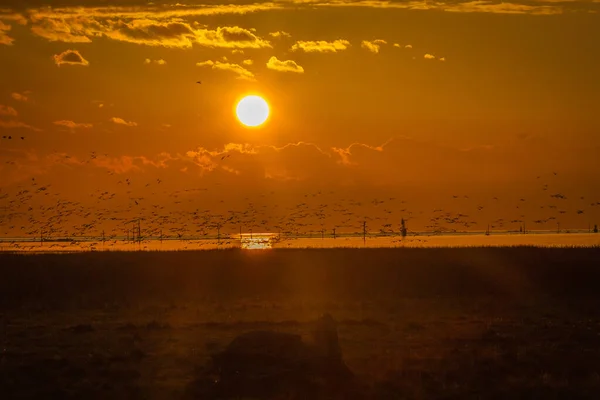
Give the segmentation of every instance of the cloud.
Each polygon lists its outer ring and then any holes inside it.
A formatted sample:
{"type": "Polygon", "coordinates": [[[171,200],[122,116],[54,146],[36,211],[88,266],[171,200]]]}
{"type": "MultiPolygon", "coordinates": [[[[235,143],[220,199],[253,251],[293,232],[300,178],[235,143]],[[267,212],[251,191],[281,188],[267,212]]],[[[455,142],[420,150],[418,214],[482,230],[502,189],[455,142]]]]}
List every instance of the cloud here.
{"type": "MultiPolygon", "coordinates": [[[[463,2],[442,2],[426,3],[414,0],[404,1],[374,0],[336,0],[331,2],[325,1],[315,1],[314,5],[321,7],[351,7],[393,9],[404,9],[427,10],[467,13],[474,13],[520,14],[549,15],[561,14],[569,10],[569,6],[566,2],[562,4],[556,5],[549,1],[547,3],[535,4],[521,0],[522,4],[505,2],[497,3],[485,0],[478,0],[463,2]]],[[[584,12],[593,12],[597,11],[594,6],[588,3],[584,12]]],[[[581,10],[580,2],[575,2],[578,6],[573,6],[575,10],[581,10]]],[[[298,0],[301,4],[303,0],[298,0]]],[[[314,3],[309,1],[308,4],[314,3]]]]}
{"type": "Polygon", "coordinates": [[[179,156],[182,160],[193,163],[204,174],[211,172],[224,171],[235,176],[241,176],[245,183],[250,179],[272,179],[284,181],[299,180],[305,179],[313,175],[307,166],[314,167],[317,171],[321,171],[330,163],[331,155],[324,151],[315,144],[306,142],[298,142],[294,143],[288,143],[282,146],[266,145],[254,145],[246,143],[226,143],[222,149],[211,150],[201,147],[188,151],[183,155],[179,156]],[[225,154],[230,156],[223,161],[225,154]]]}
{"type": "Polygon", "coordinates": [[[253,64],[253,60],[251,59],[246,59],[241,62],[245,65],[251,65],[253,64]]]}
{"type": "Polygon", "coordinates": [[[138,124],[135,122],[131,121],[127,121],[121,118],[117,117],[113,117],[109,120],[114,123],[114,124],[127,126],[130,127],[136,127],[138,124]]]}
{"type": "Polygon", "coordinates": [[[373,53],[378,53],[382,44],[387,44],[386,40],[378,39],[377,40],[371,41],[363,40],[361,43],[361,47],[373,53]]]}
{"type": "Polygon", "coordinates": [[[144,60],[144,64],[148,65],[150,64],[161,65],[166,65],[167,63],[166,61],[162,59],[156,60],[152,60],[147,58],[147,59],[144,60]]]}
{"type": "Polygon", "coordinates": [[[53,56],[56,64],[59,67],[64,64],[69,65],[77,65],[88,66],[89,62],[83,58],[83,56],[76,50],[67,50],[60,54],[53,56]]]}
{"type": "Polygon", "coordinates": [[[20,25],[27,25],[28,21],[22,14],[15,12],[10,9],[6,8],[0,8],[0,21],[10,21],[16,23],[20,25]]]}
{"type": "Polygon", "coordinates": [[[303,50],[301,51],[308,52],[333,53],[340,51],[346,50],[350,46],[350,42],[342,39],[338,39],[331,42],[325,41],[297,41],[291,48],[292,51],[303,50]]]}
{"type": "MultiPolygon", "coordinates": [[[[177,15],[186,15],[184,8],[178,13],[163,12],[151,7],[139,7],[135,9],[123,7],[107,7],[105,8],[67,8],[54,10],[50,9],[34,10],[30,12],[33,33],[48,40],[72,43],[88,43],[100,37],[118,41],[150,46],[159,46],[175,48],[190,48],[194,45],[217,48],[264,48],[271,47],[269,41],[259,37],[250,30],[236,26],[224,26],[212,30],[198,24],[187,22],[177,15]]],[[[192,16],[193,12],[186,14],[192,16]]]]}
{"type": "Polygon", "coordinates": [[[252,81],[256,79],[252,72],[237,64],[227,63],[222,62],[218,61],[207,60],[205,61],[196,63],[196,66],[202,67],[206,66],[210,66],[214,70],[220,70],[233,72],[237,75],[237,79],[252,81]]]}
{"type": "Polygon", "coordinates": [[[13,26],[3,23],[0,19],[0,45],[12,45],[14,41],[14,39],[9,36],[8,36],[7,32],[11,30],[13,26]]]}
{"type": "Polygon", "coordinates": [[[11,93],[11,97],[15,100],[22,102],[26,102],[29,100],[28,96],[25,95],[27,94],[23,94],[15,92],[13,93],[11,93]]]}
{"type": "Polygon", "coordinates": [[[52,122],[54,125],[68,127],[66,128],[73,129],[79,129],[77,128],[87,129],[91,128],[94,126],[90,123],[77,123],[73,121],[69,120],[60,120],[52,122]]]}
{"type": "Polygon", "coordinates": [[[414,47],[412,45],[408,44],[404,46],[404,47],[408,49],[412,49],[414,47]]]}
{"type": "Polygon", "coordinates": [[[269,36],[276,38],[291,37],[291,34],[287,32],[283,31],[277,31],[275,32],[271,32],[270,31],[269,36]]]}
{"type": "Polygon", "coordinates": [[[158,154],[153,158],[149,158],[145,156],[128,156],[130,155],[115,156],[99,155],[92,160],[92,164],[97,167],[103,168],[117,174],[121,174],[136,171],[143,171],[145,166],[149,166],[157,168],[168,168],[168,162],[175,159],[169,154],[164,152],[158,154]]]}
{"type": "Polygon", "coordinates": [[[191,25],[181,22],[165,22],[165,23],[147,20],[136,20],[129,22],[120,21],[111,29],[103,34],[114,40],[151,46],[177,47],[190,48],[196,40],[196,34],[191,25]]]}
{"type": "Polygon", "coordinates": [[[18,114],[16,110],[13,107],[7,106],[0,104],[0,116],[5,116],[16,117],[18,114]]]}
{"type": "Polygon", "coordinates": [[[424,55],[424,58],[427,59],[433,59],[437,58],[433,55],[427,53],[427,54],[424,55]]]}
{"type": "Polygon", "coordinates": [[[12,120],[6,121],[0,120],[0,128],[11,129],[16,129],[20,128],[32,130],[38,132],[42,131],[40,129],[32,126],[20,121],[12,120]]]}
{"type": "Polygon", "coordinates": [[[352,155],[352,151],[351,151],[353,147],[360,147],[379,152],[383,152],[385,146],[390,143],[393,139],[390,139],[381,145],[377,146],[372,146],[367,144],[356,142],[351,144],[345,148],[332,147],[331,150],[335,153],[340,157],[339,163],[345,165],[357,165],[357,163],[351,162],[350,158],[352,155]]]}
{"type": "Polygon", "coordinates": [[[212,66],[216,63],[211,60],[205,60],[207,61],[198,62],[197,61],[196,66],[200,67],[205,66],[212,66]]]}
{"type": "Polygon", "coordinates": [[[275,71],[285,72],[304,73],[304,68],[296,63],[295,61],[291,60],[284,60],[286,61],[278,60],[276,56],[272,56],[268,61],[266,65],[268,69],[277,70],[275,71]]]}
{"type": "Polygon", "coordinates": [[[441,57],[440,56],[439,61],[445,62],[443,61],[446,61],[445,57],[441,57]]]}

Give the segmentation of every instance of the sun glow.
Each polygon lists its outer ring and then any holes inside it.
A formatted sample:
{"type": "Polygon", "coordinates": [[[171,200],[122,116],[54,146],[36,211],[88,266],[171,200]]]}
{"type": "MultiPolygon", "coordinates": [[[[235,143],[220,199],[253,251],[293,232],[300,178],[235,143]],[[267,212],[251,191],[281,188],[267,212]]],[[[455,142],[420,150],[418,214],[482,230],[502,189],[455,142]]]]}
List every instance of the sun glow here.
{"type": "Polygon", "coordinates": [[[248,127],[257,127],[263,124],[268,119],[270,112],[269,106],[265,100],[261,97],[256,95],[247,95],[238,102],[235,110],[237,117],[242,124],[248,127]]]}

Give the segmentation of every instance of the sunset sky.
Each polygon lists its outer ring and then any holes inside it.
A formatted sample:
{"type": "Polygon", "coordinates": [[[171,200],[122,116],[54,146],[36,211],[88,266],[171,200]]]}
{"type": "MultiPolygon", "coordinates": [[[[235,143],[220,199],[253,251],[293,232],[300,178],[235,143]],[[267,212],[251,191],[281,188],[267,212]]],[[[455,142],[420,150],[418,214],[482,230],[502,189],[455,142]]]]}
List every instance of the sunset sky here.
{"type": "Polygon", "coordinates": [[[327,218],[318,223],[328,229],[348,218],[340,211],[351,206],[357,222],[368,216],[381,216],[370,225],[378,231],[388,217],[396,229],[401,216],[414,219],[414,229],[425,229],[434,213],[465,214],[476,224],[460,229],[480,229],[502,217],[506,229],[518,226],[507,221],[521,219],[538,228],[555,229],[557,219],[567,227],[585,228],[600,221],[600,1],[569,1],[461,2],[280,0],[275,2],[205,1],[2,0],[0,16],[0,235],[29,233],[30,216],[49,218],[53,213],[45,208],[60,201],[72,201],[93,211],[122,209],[118,222],[159,209],[164,214],[185,209],[216,213],[262,207],[259,219],[282,218],[303,201],[316,222],[319,206],[327,205],[327,218]],[[233,113],[236,102],[248,93],[262,96],[270,104],[271,116],[262,127],[250,129],[241,125],[233,113]]]}

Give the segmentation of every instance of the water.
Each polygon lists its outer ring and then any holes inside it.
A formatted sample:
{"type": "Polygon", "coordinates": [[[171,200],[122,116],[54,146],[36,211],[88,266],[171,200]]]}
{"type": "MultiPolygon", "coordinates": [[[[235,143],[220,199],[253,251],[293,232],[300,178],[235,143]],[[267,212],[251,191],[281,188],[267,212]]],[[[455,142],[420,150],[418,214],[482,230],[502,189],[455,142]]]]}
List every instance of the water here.
{"type": "Polygon", "coordinates": [[[590,233],[560,233],[534,232],[526,234],[495,234],[487,235],[480,233],[435,235],[431,234],[411,235],[404,238],[397,236],[368,236],[364,241],[362,236],[353,235],[334,238],[330,237],[315,237],[285,238],[273,233],[244,234],[240,236],[207,239],[165,240],[152,239],[135,242],[120,239],[103,241],[93,238],[71,241],[36,241],[20,239],[0,241],[0,251],[19,252],[50,253],[92,251],[181,251],[238,248],[249,250],[256,250],[276,248],[366,248],[425,247],[507,246],[515,246],[524,245],[544,247],[581,247],[600,246],[600,234],[590,233]]]}

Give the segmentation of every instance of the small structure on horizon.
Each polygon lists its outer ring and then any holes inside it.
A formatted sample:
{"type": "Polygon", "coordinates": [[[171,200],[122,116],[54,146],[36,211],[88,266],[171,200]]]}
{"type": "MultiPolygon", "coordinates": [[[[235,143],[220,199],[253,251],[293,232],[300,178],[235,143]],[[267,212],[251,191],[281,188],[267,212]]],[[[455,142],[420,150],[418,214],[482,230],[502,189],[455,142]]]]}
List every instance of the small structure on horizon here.
{"type": "Polygon", "coordinates": [[[598,225],[596,224],[594,224],[593,233],[598,233],[598,225]]]}

